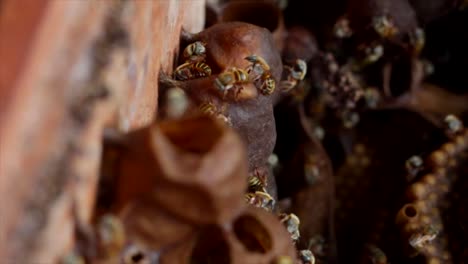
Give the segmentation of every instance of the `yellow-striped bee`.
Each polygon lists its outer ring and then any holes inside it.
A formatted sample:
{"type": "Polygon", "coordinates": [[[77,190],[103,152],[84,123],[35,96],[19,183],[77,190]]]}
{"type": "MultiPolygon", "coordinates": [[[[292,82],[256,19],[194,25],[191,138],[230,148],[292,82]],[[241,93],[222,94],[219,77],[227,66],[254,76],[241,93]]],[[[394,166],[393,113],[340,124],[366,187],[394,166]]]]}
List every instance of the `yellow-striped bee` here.
{"type": "Polygon", "coordinates": [[[202,62],[187,62],[177,67],[174,73],[176,79],[179,80],[187,80],[204,77],[212,75],[211,74],[211,69],[206,63],[202,62]]]}
{"type": "Polygon", "coordinates": [[[264,95],[269,95],[273,92],[276,87],[276,83],[272,76],[270,71],[270,67],[266,61],[261,57],[257,55],[249,55],[245,59],[252,63],[247,69],[247,72],[253,77],[253,81],[261,80],[262,82],[260,86],[260,92],[264,95]]]}
{"type": "Polygon", "coordinates": [[[197,41],[189,45],[184,49],[183,54],[184,58],[188,61],[197,62],[202,61],[205,59],[206,51],[206,43],[201,41],[197,41]]]}
{"type": "Polygon", "coordinates": [[[254,192],[256,193],[246,193],[244,197],[247,203],[266,210],[271,212],[274,209],[275,201],[268,193],[259,191],[254,192]]]}
{"type": "Polygon", "coordinates": [[[253,175],[251,175],[249,176],[248,181],[248,185],[249,191],[254,192],[258,191],[265,192],[266,192],[267,180],[266,174],[257,173],[253,175]]]}
{"type": "Polygon", "coordinates": [[[220,110],[214,103],[210,102],[204,102],[199,105],[199,110],[203,113],[221,120],[230,126],[232,125],[230,118],[228,117],[224,114],[226,110],[226,105],[224,105],[220,110]]]}
{"type": "Polygon", "coordinates": [[[381,16],[378,16],[373,18],[372,25],[373,29],[383,38],[389,38],[397,34],[398,30],[392,21],[385,15],[381,16]]]}
{"type": "Polygon", "coordinates": [[[263,74],[265,71],[269,71],[270,70],[270,66],[268,64],[261,56],[255,55],[252,55],[245,57],[246,60],[252,63],[247,69],[247,71],[249,74],[253,72],[254,74],[259,75],[263,74]]]}
{"type": "Polygon", "coordinates": [[[283,213],[279,215],[280,221],[286,227],[287,231],[291,234],[291,238],[294,242],[298,240],[300,236],[299,230],[300,220],[294,213],[288,214],[283,213]]]}
{"type": "Polygon", "coordinates": [[[235,96],[237,97],[243,87],[241,86],[244,84],[248,83],[249,79],[248,78],[248,73],[244,70],[234,67],[233,67],[229,69],[218,75],[218,76],[215,80],[215,84],[219,91],[223,93],[223,95],[226,95],[229,90],[233,88],[235,89],[235,96]]]}
{"type": "Polygon", "coordinates": [[[259,191],[264,192],[266,192],[267,180],[267,172],[263,170],[255,169],[255,170],[248,178],[248,190],[251,192],[259,191]]]}
{"type": "Polygon", "coordinates": [[[297,84],[298,82],[303,80],[306,74],[307,70],[307,65],[305,61],[300,59],[297,59],[293,67],[288,66],[284,66],[289,72],[287,79],[282,81],[280,85],[281,88],[283,92],[287,92],[294,88],[297,84]]]}

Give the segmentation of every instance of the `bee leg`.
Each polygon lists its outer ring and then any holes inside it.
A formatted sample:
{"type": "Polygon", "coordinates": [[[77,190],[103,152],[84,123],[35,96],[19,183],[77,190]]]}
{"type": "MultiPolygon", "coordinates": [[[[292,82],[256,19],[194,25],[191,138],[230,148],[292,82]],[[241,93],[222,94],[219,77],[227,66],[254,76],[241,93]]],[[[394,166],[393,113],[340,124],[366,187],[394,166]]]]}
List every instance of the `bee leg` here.
{"type": "Polygon", "coordinates": [[[174,72],[174,78],[177,80],[187,80],[191,78],[192,76],[192,72],[190,68],[191,63],[184,63],[176,68],[174,72]]]}
{"type": "Polygon", "coordinates": [[[261,84],[260,89],[259,90],[261,94],[265,95],[267,93],[264,92],[266,87],[266,83],[264,80],[261,84]]]}
{"type": "Polygon", "coordinates": [[[235,89],[233,89],[235,93],[235,96],[234,97],[237,102],[238,99],[240,94],[243,89],[243,85],[237,85],[236,84],[235,89]]]}
{"type": "Polygon", "coordinates": [[[250,72],[251,73],[253,69],[253,65],[251,64],[245,68],[245,70],[250,76],[250,72]]]}

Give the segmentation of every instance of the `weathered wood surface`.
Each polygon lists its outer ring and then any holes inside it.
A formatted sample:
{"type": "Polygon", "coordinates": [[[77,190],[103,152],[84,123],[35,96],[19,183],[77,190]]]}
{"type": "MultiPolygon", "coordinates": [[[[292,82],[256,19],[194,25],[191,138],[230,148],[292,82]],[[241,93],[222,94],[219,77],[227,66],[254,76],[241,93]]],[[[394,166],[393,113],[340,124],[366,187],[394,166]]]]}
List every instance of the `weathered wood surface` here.
{"type": "Polygon", "coordinates": [[[199,32],[204,26],[204,0],[77,1],[49,0],[2,0],[0,6],[0,105],[0,218],[0,259],[10,263],[54,263],[72,246],[74,214],[82,221],[87,222],[92,216],[101,148],[101,138],[104,127],[113,127],[125,132],[147,125],[155,118],[158,93],[157,81],[159,69],[172,70],[173,57],[178,45],[181,25],[190,32],[199,32]]]}

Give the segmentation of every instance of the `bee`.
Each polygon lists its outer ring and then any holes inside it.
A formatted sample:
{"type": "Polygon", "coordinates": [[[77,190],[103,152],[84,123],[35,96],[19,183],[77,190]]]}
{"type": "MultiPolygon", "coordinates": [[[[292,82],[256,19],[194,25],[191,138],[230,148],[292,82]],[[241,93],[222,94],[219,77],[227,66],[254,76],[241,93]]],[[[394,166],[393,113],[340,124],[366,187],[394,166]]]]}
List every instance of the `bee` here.
{"type": "Polygon", "coordinates": [[[249,191],[255,192],[256,191],[266,192],[267,180],[267,174],[264,170],[255,169],[253,173],[249,176],[248,181],[248,187],[249,191]]]}
{"type": "Polygon", "coordinates": [[[177,67],[174,73],[176,79],[179,80],[183,80],[181,81],[210,76],[211,74],[211,68],[206,63],[202,62],[187,62],[177,67]]]}
{"type": "Polygon", "coordinates": [[[299,81],[303,80],[306,74],[307,70],[307,65],[305,61],[300,59],[297,59],[294,66],[291,68],[290,69],[290,75],[291,79],[293,79],[299,81]]]}
{"type": "Polygon", "coordinates": [[[304,250],[300,250],[299,253],[299,257],[302,261],[305,264],[315,264],[315,258],[313,254],[310,250],[306,249],[304,250]]]}
{"type": "Polygon", "coordinates": [[[206,43],[201,41],[197,41],[189,45],[184,49],[183,54],[184,58],[188,61],[197,62],[203,61],[205,57],[206,53],[206,43]]]}
{"type": "Polygon", "coordinates": [[[299,239],[300,235],[299,230],[300,220],[294,213],[288,214],[283,213],[279,215],[280,221],[285,226],[287,230],[291,235],[291,239],[295,242],[299,239]]]}
{"type": "Polygon", "coordinates": [[[444,118],[444,123],[447,131],[451,134],[456,134],[462,131],[464,126],[462,122],[457,116],[450,114],[444,118]]]}
{"type": "Polygon", "coordinates": [[[249,80],[249,74],[244,70],[234,67],[233,67],[229,69],[218,75],[218,76],[215,80],[215,84],[219,91],[226,95],[229,90],[233,88],[235,88],[235,92],[236,96],[239,94],[242,89],[242,85],[247,83],[249,80]]]}
{"type": "Polygon", "coordinates": [[[425,227],[421,230],[411,235],[408,241],[409,243],[414,249],[419,250],[423,249],[426,245],[430,243],[436,238],[439,233],[439,230],[435,227],[432,225],[430,225],[425,227]]]}
{"type": "Polygon", "coordinates": [[[289,75],[288,75],[286,80],[282,81],[280,85],[283,92],[287,92],[289,91],[296,86],[298,82],[303,80],[306,74],[307,70],[307,65],[305,61],[300,59],[297,59],[293,67],[287,66],[284,67],[288,70],[289,70],[289,75]]]}
{"type": "Polygon", "coordinates": [[[199,110],[203,113],[221,120],[230,126],[232,125],[230,118],[229,118],[224,114],[226,110],[226,105],[224,105],[220,110],[214,103],[210,102],[204,102],[199,105],[199,110]]]}
{"type": "Polygon", "coordinates": [[[408,174],[407,179],[410,180],[417,176],[417,175],[423,168],[423,161],[421,157],[416,155],[411,157],[405,162],[405,166],[408,174]]]}
{"type": "Polygon", "coordinates": [[[259,191],[254,192],[256,193],[246,193],[244,197],[247,203],[253,205],[257,207],[262,208],[269,212],[273,211],[274,206],[275,204],[275,200],[268,193],[259,191]]]}
{"type": "Polygon", "coordinates": [[[252,63],[247,69],[247,72],[252,76],[254,76],[253,79],[254,82],[260,80],[262,81],[259,91],[264,95],[269,95],[273,92],[276,87],[276,83],[272,76],[270,71],[270,67],[266,61],[261,57],[257,55],[249,55],[245,59],[252,63]]]}
{"type": "Polygon", "coordinates": [[[125,233],[124,229],[123,224],[120,219],[112,215],[104,215],[100,220],[98,226],[98,233],[99,243],[102,250],[106,257],[112,257],[118,255],[122,249],[124,245],[125,241],[125,233]]]}
{"type": "Polygon", "coordinates": [[[372,44],[370,45],[365,47],[364,49],[365,57],[362,63],[364,67],[365,64],[366,65],[371,64],[379,60],[384,54],[384,49],[382,45],[378,44],[372,44]]]}
{"type": "Polygon", "coordinates": [[[372,25],[373,29],[383,38],[389,38],[397,34],[398,30],[392,21],[385,15],[381,16],[378,16],[373,18],[372,25]]]}
{"type": "Polygon", "coordinates": [[[255,55],[251,55],[244,58],[245,59],[250,62],[252,63],[247,69],[247,71],[249,74],[253,72],[255,74],[258,76],[262,75],[265,72],[270,70],[270,66],[268,64],[261,56],[255,55]]]}

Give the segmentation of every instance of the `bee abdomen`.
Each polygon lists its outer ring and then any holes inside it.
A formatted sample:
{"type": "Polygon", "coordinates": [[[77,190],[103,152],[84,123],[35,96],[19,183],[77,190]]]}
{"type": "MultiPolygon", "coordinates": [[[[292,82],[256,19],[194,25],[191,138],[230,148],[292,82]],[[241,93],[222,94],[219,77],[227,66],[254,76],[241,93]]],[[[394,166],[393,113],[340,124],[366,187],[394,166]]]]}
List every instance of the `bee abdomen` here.
{"type": "Polygon", "coordinates": [[[194,64],[193,68],[194,74],[197,77],[203,77],[210,76],[212,71],[211,70],[210,66],[205,63],[201,62],[197,62],[199,63],[194,64]]]}

